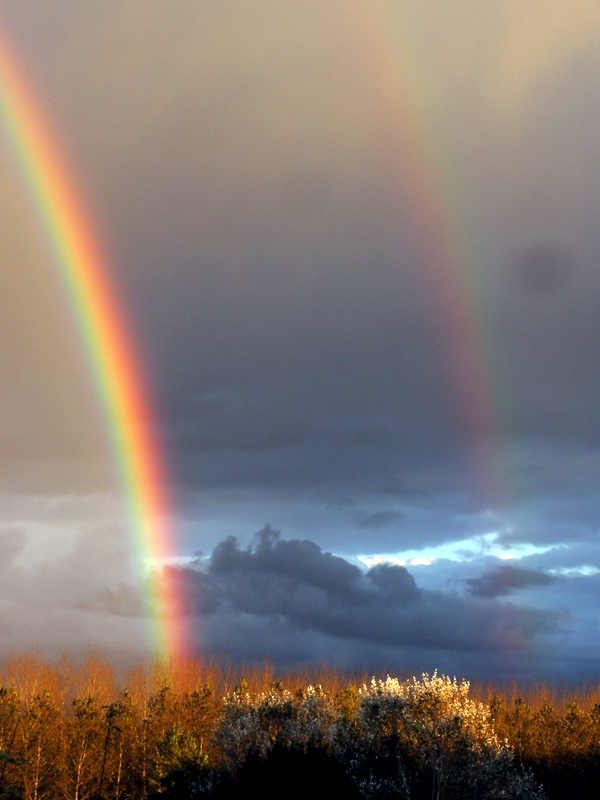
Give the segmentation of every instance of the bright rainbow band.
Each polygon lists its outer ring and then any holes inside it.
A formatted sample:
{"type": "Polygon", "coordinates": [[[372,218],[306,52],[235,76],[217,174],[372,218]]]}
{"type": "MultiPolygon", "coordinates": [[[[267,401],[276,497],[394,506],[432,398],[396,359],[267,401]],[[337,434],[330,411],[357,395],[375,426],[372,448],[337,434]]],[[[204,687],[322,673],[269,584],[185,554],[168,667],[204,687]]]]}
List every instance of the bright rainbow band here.
{"type": "Polygon", "coordinates": [[[170,526],[171,509],[167,497],[161,450],[156,439],[154,418],[133,337],[101,251],[70,172],[66,167],[39,107],[7,42],[4,38],[0,43],[0,123],[5,146],[10,152],[38,225],[48,246],[51,260],[67,298],[75,328],[92,376],[121,491],[126,504],[126,511],[138,558],[143,565],[156,564],[156,568],[146,577],[150,587],[145,591],[146,613],[151,621],[151,649],[169,658],[187,650],[181,625],[174,619],[181,600],[159,573],[160,565],[173,554],[173,533],[170,526]]]}

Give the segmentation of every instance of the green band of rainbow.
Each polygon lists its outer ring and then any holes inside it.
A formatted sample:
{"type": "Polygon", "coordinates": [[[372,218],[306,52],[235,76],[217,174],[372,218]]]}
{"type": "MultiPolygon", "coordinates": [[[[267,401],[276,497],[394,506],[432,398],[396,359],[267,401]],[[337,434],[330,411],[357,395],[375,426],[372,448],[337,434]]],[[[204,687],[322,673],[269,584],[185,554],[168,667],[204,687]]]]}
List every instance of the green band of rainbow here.
{"type": "MultiPolygon", "coordinates": [[[[172,554],[173,540],[160,451],[154,432],[155,425],[136,350],[122,309],[74,182],[62,159],[20,67],[6,40],[3,36],[0,40],[0,125],[35,215],[35,223],[41,229],[61,284],[67,296],[74,324],[90,370],[127,510],[129,524],[139,561],[145,565],[165,559],[172,554]]],[[[179,603],[174,590],[153,570],[144,593],[147,614],[151,621],[151,648],[163,655],[173,656],[186,649],[185,636],[174,615],[179,603]]]]}

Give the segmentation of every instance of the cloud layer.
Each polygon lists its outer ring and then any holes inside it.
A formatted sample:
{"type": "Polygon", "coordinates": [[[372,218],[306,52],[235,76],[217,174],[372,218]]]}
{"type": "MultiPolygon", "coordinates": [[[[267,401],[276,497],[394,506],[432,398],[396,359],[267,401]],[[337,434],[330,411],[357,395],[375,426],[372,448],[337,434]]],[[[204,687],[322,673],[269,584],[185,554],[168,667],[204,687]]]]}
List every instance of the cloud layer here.
{"type": "Polygon", "coordinates": [[[492,598],[507,595],[516,590],[534,586],[545,586],[551,584],[556,578],[541,571],[510,565],[505,565],[485,573],[478,578],[466,580],[470,593],[475,596],[492,598]]]}
{"type": "Polygon", "coordinates": [[[472,653],[497,661],[497,671],[502,672],[503,659],[533,649],[538,641],[558,631],[563,616],[560,612],[473,598],[451,591],[432,591],[419,588],[413,576],[404,567],[380,563],[365,573],[344,559],[325,552],[311,540],[282,540],[279,533],[267,525],[256,535],[252,545],[242,549],[235,537],[229,537],[217,545],[208,559],[199,559],[192,566],[167,568],[171,580],[177,580],[193,598],[192,611],[201,634],[200,649],[239,660],[273,658],[279,666],[289,666],[299,660],[313,664],[324,658],[324,642],[328,642],[330,658],[341,659],[346,666],[379,665],[387,660],[390,666],[403,667],[433,662],[437,657],[448,663],[461,663],[464,670],[472,653]]]}
{"type": "MultiPolygon", "coordinates": [[[[561,633],[582,670],[599,640],[593,599],[600,565],[600,404],[599,138],[600,6],[581,0],[530,3],[465,1],[341,3],[173,3],[169,0],[87,3],[0,0],[0,14],[95,225],[140,350],[166,451],[181,541],[177,555],[214,550],[208,562],[175,574],[195,591],[202,634],[214,652],[307,659],[337,654],[345,662],[430,659],[480,669],[543,669],[543,650],[564,608],[572,614],[561,633]],[[356,557],[435,551],[436,562],[415,581],[398,566],[357,572],[356,557]],[[267,518],[291,540],[264,538],[245,547],[267,518]],[[489,550],[526,560],[499,566],[489,550]]],[[[122,618],[137,619],[134,571],[122,513],[87,500],[121,492],[94,380],[60,280],[14,164],[0,146],[0,487],[6,562],[14,565],[2,588],[9,648],[30,641],[82,641],[95,626],[105,642],[122,618]],[[68,520],[61,513],[65,496],[73,501],[68,520]]]]}

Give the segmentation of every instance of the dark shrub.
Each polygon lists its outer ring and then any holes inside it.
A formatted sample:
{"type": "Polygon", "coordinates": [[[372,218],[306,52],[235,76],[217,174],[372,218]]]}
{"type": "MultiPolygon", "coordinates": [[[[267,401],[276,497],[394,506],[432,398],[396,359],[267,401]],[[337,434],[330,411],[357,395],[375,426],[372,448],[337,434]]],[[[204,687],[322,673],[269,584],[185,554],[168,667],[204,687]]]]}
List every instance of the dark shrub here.
{"type": "Polygon", "coordinates": [[[276,745],[265,758],[252,753],[235,774],[224,776],[219,785],[210,795],[211,800],[249,800],[254,797],[263,800],[318,800],[360,800],[360,796],[351,780],[340,763],[321,749],[309,748],[306,753],[296,749],[290,749],[276,745]]]}

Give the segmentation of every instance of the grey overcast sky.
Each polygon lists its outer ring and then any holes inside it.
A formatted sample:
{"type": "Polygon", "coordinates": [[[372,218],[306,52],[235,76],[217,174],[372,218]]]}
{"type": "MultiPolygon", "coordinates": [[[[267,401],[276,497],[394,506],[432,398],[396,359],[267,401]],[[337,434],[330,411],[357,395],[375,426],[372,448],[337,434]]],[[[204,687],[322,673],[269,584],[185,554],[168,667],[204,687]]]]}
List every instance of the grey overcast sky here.
{"type": "MultiPolygon", "coordinates": [[[[179,542],[169,576],[188,590],[197,652],[290,665],[328,661],[346,666],[381,665],[513,678],[596,679],[600,644],[600,55],[600,4],[588,0],[289,1],[121,0],[0,0],[0,19],[85,200],[145,360],[165,452],[179,542]]],[[[34,647],[52,656],[97,646],[113,658],[135,657],[146,645],[140,596],[141,566],[124,525],[103,427],[95,409],[93,382],[3,138],[0,147],[0,491],[1,587],[0,656],[34,647]]]]}

